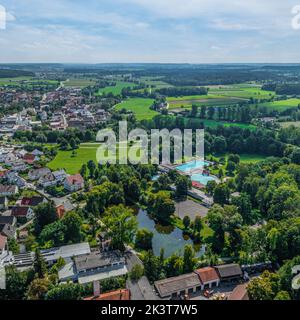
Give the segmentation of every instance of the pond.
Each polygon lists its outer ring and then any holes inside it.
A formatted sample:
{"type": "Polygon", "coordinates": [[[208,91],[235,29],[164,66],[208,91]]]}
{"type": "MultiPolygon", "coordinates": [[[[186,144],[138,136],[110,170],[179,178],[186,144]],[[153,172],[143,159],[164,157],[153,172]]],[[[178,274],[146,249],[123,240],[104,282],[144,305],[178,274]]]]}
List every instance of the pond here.
{"type": "Polygon", "coordinates": [[[138,224],[139,228],[145,228],[153,232],[153,236],[152,245],[155,256],[160,254],[160,249],[164,248],[165,257],[169,257],[171,255],[176,252],[182,254],[183,254],[184,246],[187,244],[192,244],[196,253],[198,257],[204,254],[205,247],[200,245],[193,245],[193,241],[188,237],[183,236],[182,230],[173,226],[163,226],[154,222],[149,216],[146,211],[139,209],[137,216],[138,224]]]}

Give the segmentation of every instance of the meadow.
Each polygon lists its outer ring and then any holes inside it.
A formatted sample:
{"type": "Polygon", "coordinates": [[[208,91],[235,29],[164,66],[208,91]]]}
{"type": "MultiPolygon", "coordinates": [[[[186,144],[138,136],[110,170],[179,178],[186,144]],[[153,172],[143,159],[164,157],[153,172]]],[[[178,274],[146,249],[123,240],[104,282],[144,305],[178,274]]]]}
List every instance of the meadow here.
{"type": "Polygon", "coordinates": [[[284,111],[288,109],[298,107],[299,104],[300,106],[300,99],[296,98],[292,98],[288,99],[279,101],[276,101],[265,103],[260,104],[259,106],[261,106],[279,111],[279,112],[284,111]]]}
{"type": "Polygon", "coordinates": [[[111,93],[115,95],[117,95],[121,93],[123,88],[125,88],[130,87],[130,88],[134,87],[135,84],[131,82],[121,81],[117,81],[115,86],[108,86],[104,88],[99,89],[96,95],[99,95],[111,93]]]}
{"type": "MultiPolygon", "coordinates": [[[[50,162],[47,165],[50,169],[55,170],[63,168],[69,174],[73,174],[78,173],[81,168],[83,164],[87,164],[89,160],[93,160],[97,163],[97,151],[99,152],[100,143],[82,143],[79,148],[75,150],[75,155],[73,155],[73,151],[71,150],[66,151],[58,150],[56,157],[50,162]]],[[[127,149],[129,157],[134,160],[141,158],[141,151],[139,146],[132,146],[127,149]]],[[[123,148],[122,143],[117,143],[116,150],[116,156],[118,160],[119,158],[120,150],[123,148]]],[[[100,154],[103,154],[106,160],[112,158],[108,156],[108,151],[106,151],[100,154]]],[[[102,150],[106,149],[106,145],[104,144],[102,150]]]]}
{"type": "Polygon", "coordinates": [[[295,127],[300,128],[300,121],[295,121],[291,122],[278,122],[278,123],[281,127],[286,128],[290,126],[294,126],[295,127]]]}
{"type": "Polygon", "coordinates": [[[150,109],[150,107],[153,103],[154,101],[153,99],[135,98],[130,98],[128,99],[123,101],[115,106],[116,110],[120,110],[125,109],[128,111],[132,111],[135,115],[138,121],[139,120],[147,120],[151,119],[156,115],[159,113],[155,111],[150,109]]]}

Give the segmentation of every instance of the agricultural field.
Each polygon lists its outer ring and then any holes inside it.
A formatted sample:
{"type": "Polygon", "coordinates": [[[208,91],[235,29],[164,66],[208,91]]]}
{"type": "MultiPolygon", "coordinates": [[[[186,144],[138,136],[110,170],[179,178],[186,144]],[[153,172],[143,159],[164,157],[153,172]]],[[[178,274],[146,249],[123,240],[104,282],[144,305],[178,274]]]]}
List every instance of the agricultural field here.
{"type": "Polygon", "coordinates": [[[269,99],[273,97],[276,93],[262,90],[260,86],[251,84],[239,84],[241,85],[221,86],[209,86],[209,91],[207,95],[190,96],[174,97],[168,97],[167,100],[169,103],[169,108],[172,109],[182,108],[189,109],[193,104],[199,106],[203,105],[210,106],[220,106],[237,104],[237,103],[249,100],[250,98],[257,99],[269,99]]]}
{"type": "Polygon", "coordinates": [[[280,112],[284,111],[288,109],[298,107],[299,104],[300,106],[300,99],[296,98],[290,98],[290,99],[278,101],[276,101],[265,103],[260,104],[259,106],[261,106],[276,110],[280,112]]]}
{"type": "Polygon", "coordinates": [[[131,82],[119,81],[117,81],[115,86],[108,86],[104,88],[99,89],[99,91],[95,94],[98,95],[99,95],[111,93],[115,95],[117,95],[121,93],[123,88],[131,87],[129,88],[131,88],[135,86],[135,84],[131,82]]]}
{"type": "Polygon", "coordinates": [[[172,87],[173,86],[161,80],[160,81],[161,77],[141,77],[140,79],[142,83],[144,83],[149,86],[153,86],[155,90],[156,89],[159,89],[172,87]]]}
{"type": "Polygon", "coordinates": [[[68,87],[82,88],[95,85],[96,84],[95,80],[91,79],[67,79],[67,80],[63,82],[63,86],[68,87]]]}
{"type": "Polygon", "coordinates": [[[139,120],[147,120],[151,119],[156,115],[159,113],[155,111],[150,109],[150,107],[153,103],[154,101],[153,99],[135,98],[130,98],[126,100],[115,106],[116,110],[120,110],[125,109],[134,113],[138,121],[139,120]]]}
{"type": "Polygon", "coordinates": [[[34,85],[48,85],[57,84],[58,86],[58,81],[54,80],[40,79],[35,79],[31,77],[18,77],[14,78],[0,78],[0,86],[18,86],[23,85],[21,86],[26,86],[29,88],[33,86],[34,85]]]}
{"type": "Polygon", "coordinates": [[[220,106],[237,104],[238,103],[244,101],[244,100],[239,98],[233,97],[220,96],[216,95],[212,94],[214,95],[193,96],[175,97],[171,97],[167,98],[167,102],[169,103],[169,109],[176,109],[180,108],[189,109],[194,105],[200,106],[202,105],[209,106],[213,105],[214,106],[220,106]]]}

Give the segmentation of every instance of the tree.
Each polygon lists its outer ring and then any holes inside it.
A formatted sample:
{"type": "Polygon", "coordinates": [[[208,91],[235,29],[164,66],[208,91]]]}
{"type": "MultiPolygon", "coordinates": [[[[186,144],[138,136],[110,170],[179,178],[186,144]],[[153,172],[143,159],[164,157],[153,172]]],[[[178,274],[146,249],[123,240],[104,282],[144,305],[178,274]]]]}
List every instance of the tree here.
{"type": "Polygon", "coordinates": [[[187,196],[188,191],[191,187],[192,185],[190,177],[182,175],[179,175],[176,180],[175,182],[176,190],[176,196],[178,197],[182,197],[186,198],[187,196]]]}
{"type": "Polygon", "coordinates": [[[144,267],[140,264],[135,264],[132,268],[129,275],[132,280],[136,281],[140,279],[144,274],[144,267]]]}
{"type": "Polygon", "coordinates": [[[195,256],[195,252],[192,246],[193,245],[187,245],[184,247],[183,264],[183,273],[187,273],[191,272],[195,269],[196,261],[195,256]]]}
{"type": "Polygon", "coordinates": [[[5,268],[6,272],[6,286],[5,290],[0,290],[0,298],[4,300],[23,300],[25,297],[28,286],[33,279],[34,275],[32,271],[18,271],[14,266],[10,266],[5,268]]]}
{"type": "Polygon", "coordinates": [[[65,237],[66,227],[61,220],[59,220],[45,226],[39,236],[39,239],[41,243],[51,242],[51,246],[59,246],[65,243],[65,237]]]}
{"type": "Polygon", "coordinates": [[[193,226],[194,232],[200,233],[203,228],[203,225],[202,220],[200,216],[196,216],[196,218],[195,218],[193,226]]]}
{"type": "Polygon", "coordinates": [[[34,270],[37,275],[39,278],[43,278],[46,276],[47,272],[47,270],[46,263],[39,250],[40,249],[36,249],[35,253],[34,264],[34,270]]]}
{"type": "Polygon", "coordinates": [[[94,177],[94,173],[96,169],[96,165],[94,161],[93,160],[89,160],[87,164],[87,166],[89,170],[89,174],[92,179],[94,177]]]}
{"type": "Polygon", "coordinates": [[[222,183],[217,185],[214,191],[214,196],[213,194],[214,201],[215,203],[223,205],[229,202],[229,197],[230,193],[228,188],[226,184],[224,183],[222,183]]]}
{"type": "Polygon", "coordinates": [[[233,203],[236,207],[237,206],[239,212],[243,218],[243,221],[248,224],[250,224],[253,222],[252,211],[252,206],[251,202],[250,197],[249,195],[245,193],[241,193],[240,196],[232,198],[232,205],[233,203]]]}
{"type": "Polygon", "coordinates": [[[48,291],[45,297],[45,300],[81,300],[81,299],[83,295],[84,289],[81,284],[69,283],[65,283],[63,284],[59,284],[52,288],[48,291]]]}
{"type": "Polygon", "coordinates": [[[162,266],[161,266],[159,257],[156,257],[150,250],[146,252],[145,253],[142,260],[143,260],[145,273],[146,277],[148,278],[150,282],[153,282],[159,279],[160,279],[162,270],[162,266]]]}
{"type": "Polygon", "coordinates": [[[65,243],[76,243],[80,242],[82,237],[81,232],[81,223],[82,225],[81,217],[75,212],[69,212],[63,217],[62,222],[65,226],[65,230],[64,239],[65,243]]]}
{"type": "Polygon", "coordinates": [[[34,229],[36,234],[37,234],[38,236],[45,226],[59,219],[57,215],[56,210],[52,202],[46,202],[48,203],[43,203],[37,206],[35,209],[34,229]]]}
{"type": "Polygon", "coordinates": [[[274,300],[291,300],[291,298],[288,292],[286,291],[279,291],[275,297],[274,300]]]}
{"type": "Polygon", "coordinates": [[[30,300],[42,300],[45,298],[46,294],[48,291],[51,284],[51,281],[47,278],[37,278],[32,281],[28,289],[27,295],[27,299],[30,300]]]}
{"type": "Polygon", "coordinates": [[[87,177],[87,165],[85,164],[83,164],[79,172],[84,179],[88,178],[87,177]]]}
{"type": "Polygon", "coordinates": [[[240,156],[237,154],[230,154],[228,157],[228,162],[230,161],[236,164],[236,165],[240,163],[240,156]]]}
{"type": "Polygon", "coordinates": [[[292,162],[296,164],[300,164],[300,148],[297,148],[292,152],[291,157],[292,162]]]}
{"type": "Polygon", "coordinates": [[[279,290],[279,277],[278,275],[274,273],[270,273],[269,271],[266,271],[260,276],[252,279],[247,286],[247,290],[250,300],[273,300],[277,294],[279,290]]]}
{"type": "Polygon", "coordinates": [[[209,180],[207,183],[206,188],[206,192],[210,195],[212,196],[217,185],[217,184],[215,180],[209,180]]]}
{"type": "Polygon", "coordinates": [[[107,230],[109,235],[112,239],[112,246],[116,249],[123,251],[125,250],[125,244],[131,243],[134,239],[136,233],[137,227],[137,222],[136,218],[133,214],[132,210],[121,204],[117,206],[113,206],[106,210],[103,219],[104,224],[106,225],[105,230],[107,230]]]}
{"type": "Polygon", "coordinates": [[[164,191],[159,191],[158,193],[154,194],[150,194],[148,202],[149,203],[150,211],[152,211],[155,218],[160,221],[163,222],[168,222],[170,218],[170,217],[175,211],[175,207],[174,203],[170,197],[169,193],[168,193],[164,191]]]}
{"type": "Polygon", "coordinates": [[[228,161],[227,163],[226,170],[230,173],[228,174],[232,175],[236,168],[236,164],[234,162],[230,161],[228,161]]]}
{"type": "Polygon", "coordinates": [[[151,250],[152,248],[152,243],[153,233],[147,229],[139,229],[136,234],[135,242],[135,246],[140,249],[145,250],[151,250]]]}
{"type": "Polygon", "coordinates": [[[184,216],[183,220],[183,224],[185,229],[189,229],[187,228],[189,227],[191,222],[189,216],[184,216]]]}

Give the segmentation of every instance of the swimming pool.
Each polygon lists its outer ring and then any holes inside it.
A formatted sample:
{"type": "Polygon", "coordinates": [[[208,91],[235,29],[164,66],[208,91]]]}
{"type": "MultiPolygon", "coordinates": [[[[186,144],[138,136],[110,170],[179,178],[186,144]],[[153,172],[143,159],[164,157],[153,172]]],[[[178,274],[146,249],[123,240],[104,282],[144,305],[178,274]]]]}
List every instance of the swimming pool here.
{"type": "Polygon", "coordinates": [[[192,170],[194,170],[200,168],[204,168],[204,166],[208,166],[210,163],[204,160],[198,160],[194,161],[191,161],[181,165],[177,166],[176,169],[183,172],[187,172],[187,173],[192,170]]]}
{"type": "Polygon", "coordinates": [[[195,174],[191,176],[191,180],[197,182],[198,182],[205,186],[207,185],[208,181],[217,181],[217,178],[213,176],[209,176],[200,174],[195,174]]]}

